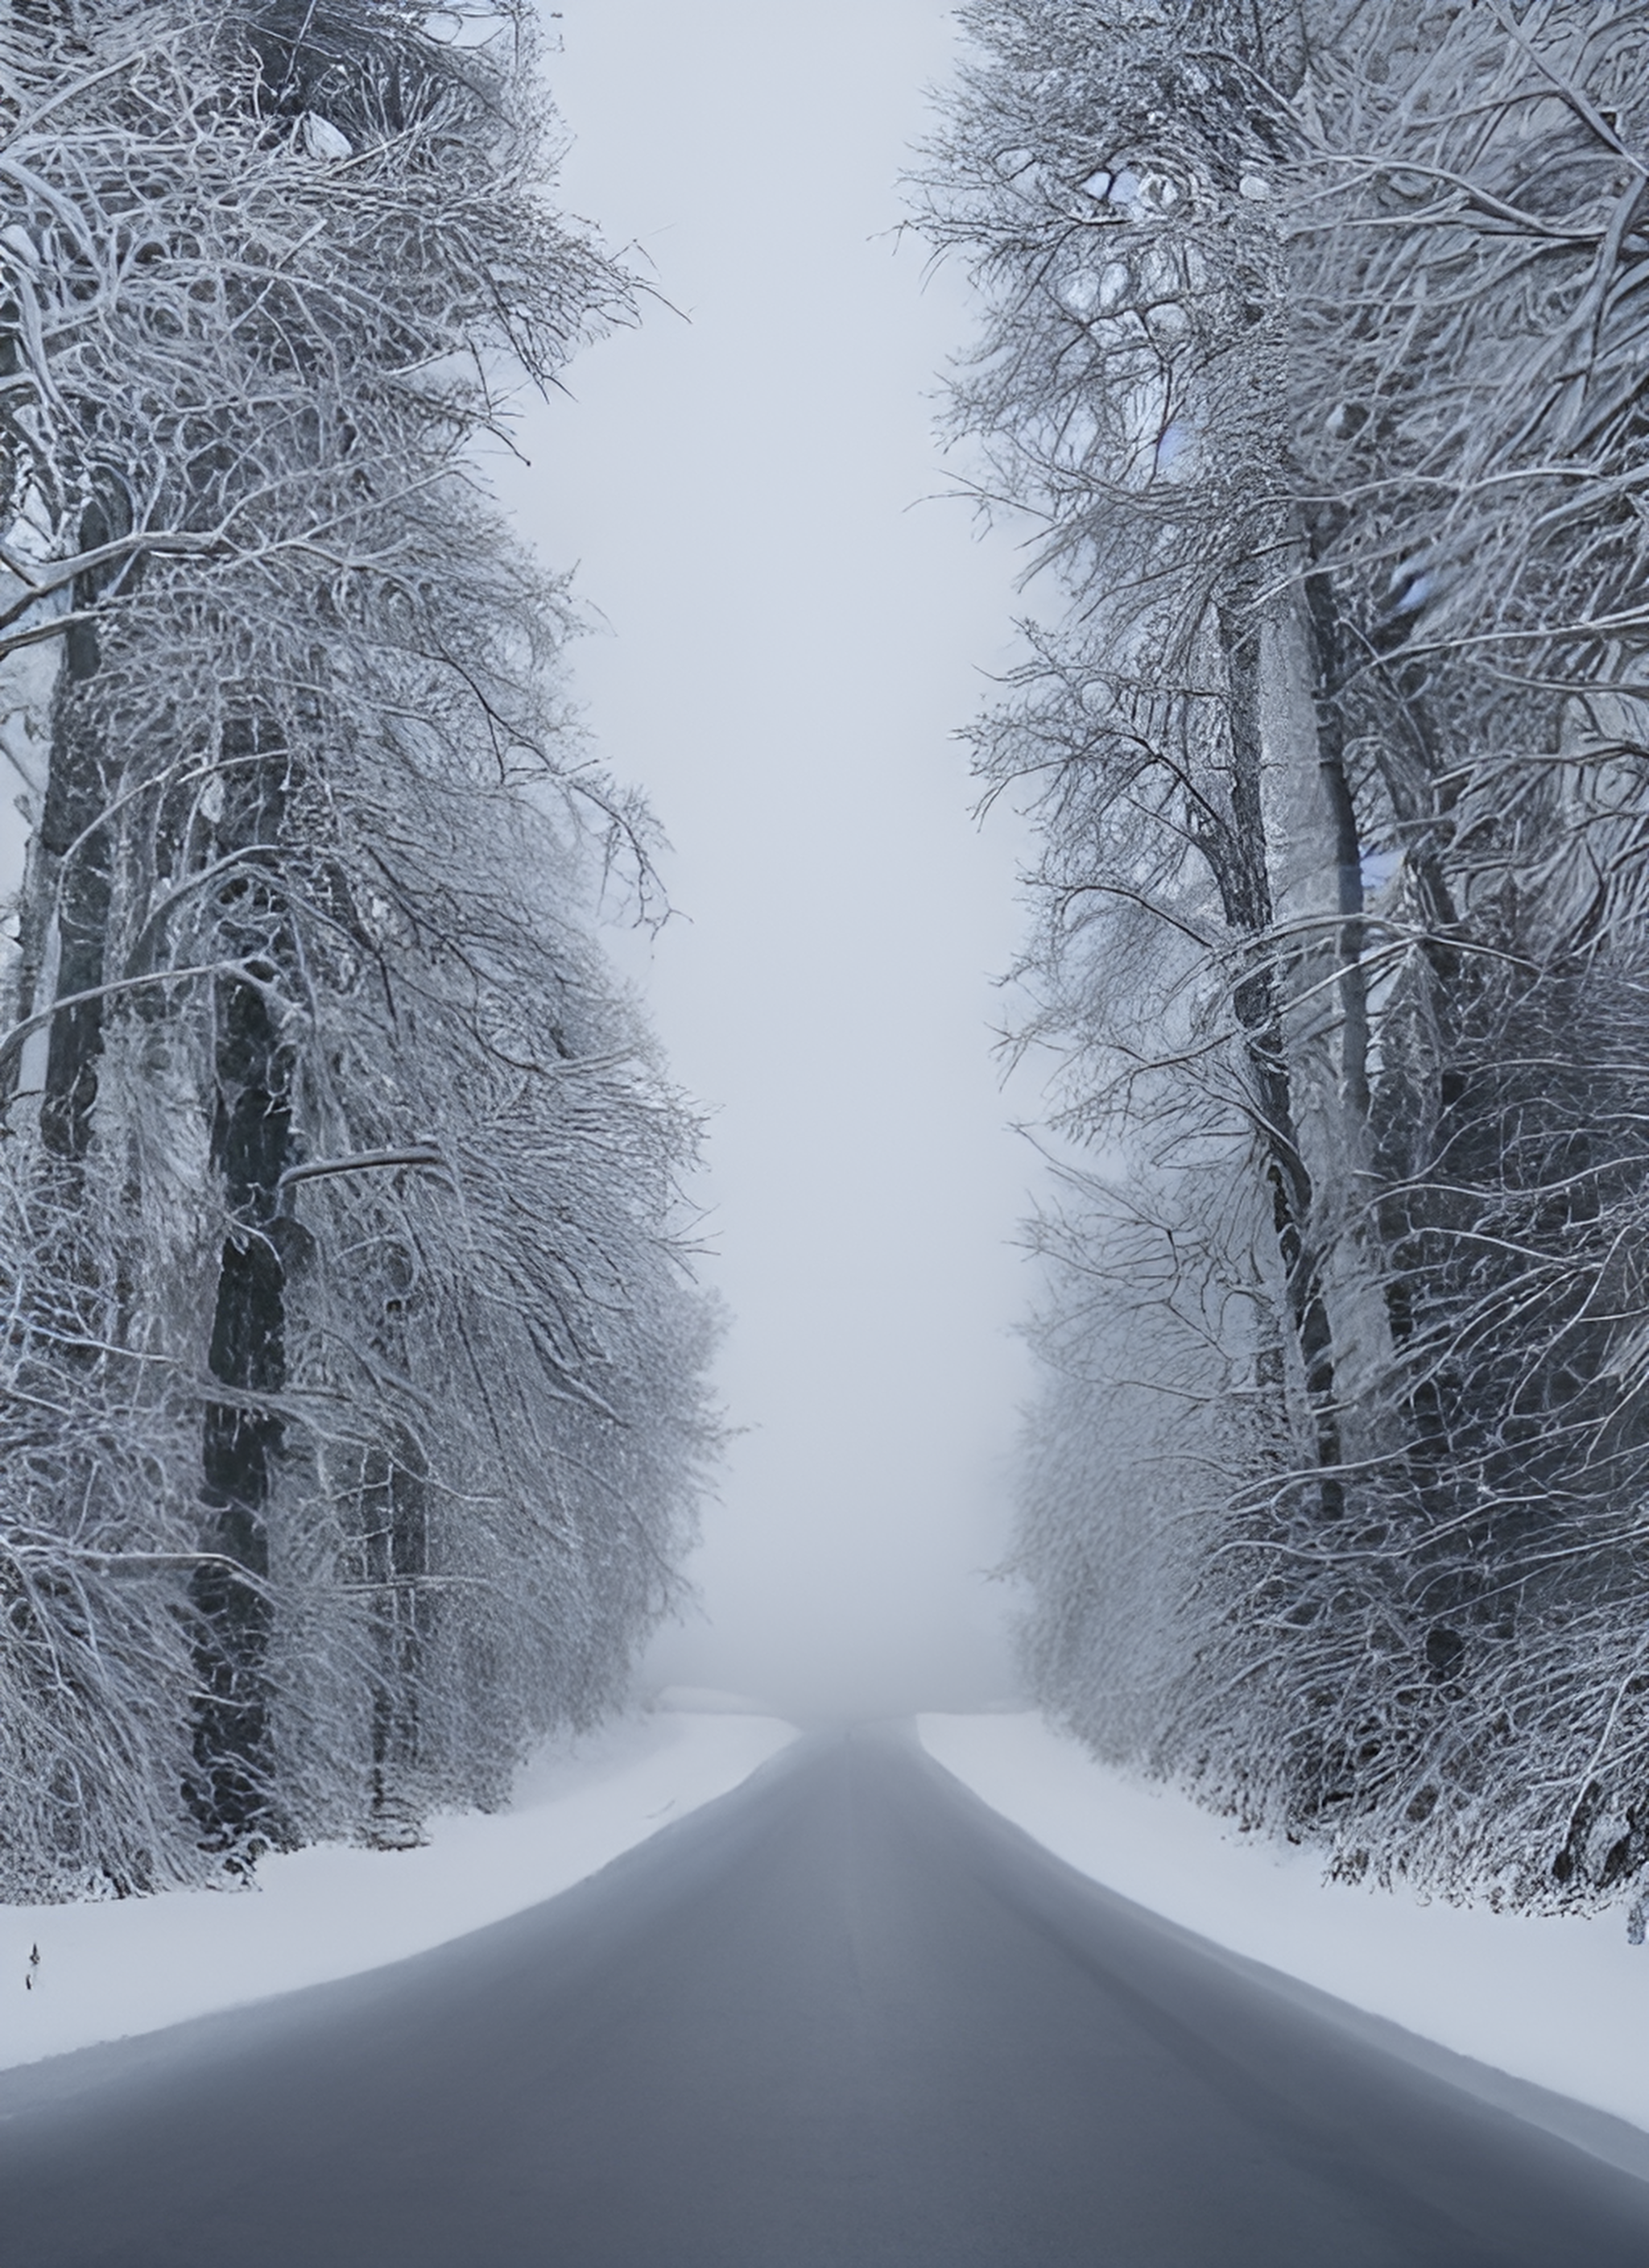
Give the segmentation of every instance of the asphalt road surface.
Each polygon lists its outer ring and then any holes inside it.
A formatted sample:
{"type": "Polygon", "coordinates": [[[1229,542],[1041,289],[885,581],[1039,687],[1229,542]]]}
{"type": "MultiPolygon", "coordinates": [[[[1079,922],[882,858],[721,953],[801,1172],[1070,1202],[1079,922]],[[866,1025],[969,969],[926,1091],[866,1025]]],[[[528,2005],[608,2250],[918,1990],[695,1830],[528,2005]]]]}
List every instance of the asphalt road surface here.
{"type": "Polygon", "coordinates": [[[11,2073],[0,2084],[0,2258],[19,2268],[1646,2268],[1649,2185],[1370,2043],[1354,2025],[1069,1871],[997,1818],[895,1732],[814,1737],[570,1894],[425,1955],[363,1977],[11,2073]]]}

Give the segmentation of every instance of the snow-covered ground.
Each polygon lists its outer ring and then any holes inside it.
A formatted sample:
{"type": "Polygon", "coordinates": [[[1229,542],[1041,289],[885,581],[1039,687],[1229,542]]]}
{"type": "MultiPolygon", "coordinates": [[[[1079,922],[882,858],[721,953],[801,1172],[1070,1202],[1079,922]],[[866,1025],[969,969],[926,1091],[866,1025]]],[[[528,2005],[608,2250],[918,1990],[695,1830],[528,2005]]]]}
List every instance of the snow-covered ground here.
{"type": "Polygon", "coordinates": [[[1323,1881],[1321,1859],[1304,1851],[1242,1835],[1177,1791],[1138,1781],[1101,1765],[1033,1713],[922,1716],[917,1722],[927,1752],[988,1803],[1068,1863],[1103,1884],[1218,1943],[1469,2058],[1649,2129],[1649,1950],[1628,1944],[1623,1912],[1586,1918],[1511,1916],[1323,1881]]]}
{"type": "MultiPolygon", "coordinates": [[[[659,1706],[579,1741],[551,1743],[523,1770],[509,1812],[435,1819],[426,1846],[396,1853],[327,1845],[264,1861],[249,1892],[189,1892],[105,1904],[0,1909],[0,2068],[398,1961],[566,1889],[672,1822],[735,1786],[796,1736],[793,1727],[732,1697],[677,1689],[659,1706]]],[[[1209,1939],[1458,2053],[1649,2130],[1649,1950],[1629,1946],[1621,1913],[1586,1920],[1516,1918],[1325,1881],[1312,1854],[1242,1836],[1182,1795],[1105,1768],[1031,1712],[919,1718],[927,1752],[995,1808],[1081,1872],[1209,1939]]]]}
{"type": "Polygon", "coordinates": [[[426,1846],[393,1853],[326,1845],[264,1860],[254,1889],[242,1892],[195,1891],[102,1904],[0,1908],[0,2067],[23,2063],[394,1962],[501,1918],[568,1888],[700,1805],[731,1790],[795,1736],[793,1727],[741,1707],[736,1697],[681,1690],[648,1714],[620,1721],[581,1741],[552,1742],[524,1768],[507,1813],[444,1816],[431,1822],[426,1846]]]}

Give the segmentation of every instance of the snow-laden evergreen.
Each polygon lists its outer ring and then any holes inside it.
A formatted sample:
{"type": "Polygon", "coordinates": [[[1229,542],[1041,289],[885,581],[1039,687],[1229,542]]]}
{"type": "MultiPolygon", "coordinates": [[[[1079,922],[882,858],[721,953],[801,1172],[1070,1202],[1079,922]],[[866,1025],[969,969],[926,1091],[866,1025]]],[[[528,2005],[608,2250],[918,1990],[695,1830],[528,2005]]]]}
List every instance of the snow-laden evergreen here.
{"type": "Polygon", "coordinates": [[[533,1736],[595,1718],[622,1690],[635,1648],[674,1597],[705,1447],[706,1309],[681,1272],[678,1184],[696,1130],[587,927],[604,869],[650,890],[646,823],[593,770],[555,689],[571,601],[513,543],[488,491],[518,384],[548,381],[578,342],[631,309],[625,277],[547,202],[555,150],[525,7],[467,7],[440,17],[388,0],[16,0],[0,29],[5,733],[33,832],[7,978],[0,1269],[7,1314],[0,1434],[0,1895],[38,1898],[202,1879],[275,1846],[343,1832],[406,1841],[431,1807],[493,1803],[533,1736]]]}
{"type": "Polygon", "coordinates": [[[1531,0],[1496,7],[1384,0],[981,0],[967,15],[978,48],[929,168],[927,225],[978,276],[985,332],[956,379],[958,426],[983,439],[989,496],[1030,517],[1050,602],[977,749],[990,790],[1029,798],[1042,822],[1034,1035],[1064,1051],[1066,1196],[1037,1231],[1050,1259],[1041,1336],[1053,1380],[1033,1432],[1020,1562],[1036,1591],[1027,1653],[1042,1698],[1102,1750],[1190,1777],[1215,1800],[1327,1845],[1338,1865],[1548,1906],[1623,1896],[1649,1860],[1649,1087],[1642,1038],[1649,964],[1644,373],[1649,336],[1649,29],[1641,9],[1531,0]]]}

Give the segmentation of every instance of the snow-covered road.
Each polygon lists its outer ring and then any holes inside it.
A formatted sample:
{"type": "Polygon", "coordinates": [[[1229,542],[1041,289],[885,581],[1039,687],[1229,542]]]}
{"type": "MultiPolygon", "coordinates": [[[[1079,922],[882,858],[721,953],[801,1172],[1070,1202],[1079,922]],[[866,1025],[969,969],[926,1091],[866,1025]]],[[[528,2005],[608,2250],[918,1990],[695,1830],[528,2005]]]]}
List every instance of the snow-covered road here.
{"type": "Polygon", "coordinates": [[[0,2076],[0,2220],[10,2256],[35,2268],[180,2268],[232,2258],[242,2268],[1497,2268],[1637,2267],[1649,2256],[1649,2186],[1379,2046],[1248,1964],[1076,1875],[990,1811],[898,1733],[863,1733],[799,1742],[746,1784],[560,1897],[396,1966],[0,2076]]]}

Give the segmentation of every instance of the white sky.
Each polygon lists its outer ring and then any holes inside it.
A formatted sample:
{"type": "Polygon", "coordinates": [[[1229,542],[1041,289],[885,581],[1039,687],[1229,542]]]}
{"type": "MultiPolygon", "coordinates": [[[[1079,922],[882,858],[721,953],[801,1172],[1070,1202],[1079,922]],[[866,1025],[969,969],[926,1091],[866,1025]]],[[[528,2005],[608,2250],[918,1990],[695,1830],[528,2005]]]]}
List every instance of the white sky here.
{"type": "Polygon", "coordinates": [[[668,885],[683,914],[651,950],[617,941],[644,984],[678,1079],[714,1110],[706,1197],[717,1282],[734,1313],[720,1377],[737,1439],[695,1568],[705,1617],[662,1637],[650,1667],[659,1679],[747,1690],[789,1713],[877,1712],[987,1702],[1012,1690],[1002,1627],[1009,1594],[980,1576],[1005,1547],[1006,1463],[1027,1366],[1011,1329],[1030,1288],[1012,1240],[1034,1159],[1010,1131],[990,1035],[1018,932],[1015,821],[974,825],[965,753],[951,740],[1008,653],[1015,554],[1005,538],[980,541],[966,504],[933,499],[951,484],[931,438],[938,372],[970,326],[961,280],[924,281],[921,247],[891,241],[910,144],[929,125],[924,88],[946,75],[952,30],[933,0],[843,0],[828,10],[777,0],[567,0],[552,83],[576,140],[564,175],[566,203],[644,251],[670,303],[573,366],[572,395],[529,420],[530,474],[510,475],[511,500],[549,563],[571,563],[612,630],[577,650],[578,688],[606,762],[647,789],[673,842],[668,885]]]}

